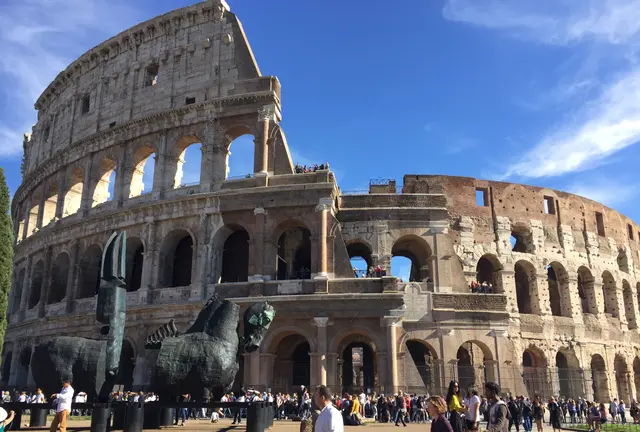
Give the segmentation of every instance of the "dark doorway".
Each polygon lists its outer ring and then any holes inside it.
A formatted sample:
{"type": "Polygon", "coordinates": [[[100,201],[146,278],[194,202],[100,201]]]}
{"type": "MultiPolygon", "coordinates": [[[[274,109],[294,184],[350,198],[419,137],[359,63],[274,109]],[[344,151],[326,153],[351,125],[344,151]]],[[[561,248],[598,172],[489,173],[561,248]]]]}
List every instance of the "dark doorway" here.
{"type": "Polygon", "coordinates": [[[38,263],[33,267],[32,272],[32,277],[30,290],[29,295],[28,309],[32,309],[39,303],[41,294],[43,279],[44,265],[43,261],[38,261],[38,263]]]}
{"type": "Polygon", "coordinates": [[[191,285],[192,273],[193,242],[190,236],[186,236],[177,243],[173,259],[173,268],[172,287],[182,287],[191,285]]]}
{"type": "Polygon", "coordinates": [[[432,353],[425,344],[414,340],[410,340],[406,342],[407,351],[409,352],[413,367],[409,367],[404,370],[407,375],[405,379],[408,383],[410,393],[432,393],[437,382],[435,365],[434,361],[434,357],[432,353]],[[417,377],[412,376],[417,372],[417,377]]]}
{"type": "Polygon", "coordinates": [[[66,290],[68,278],[70,263],[69,256],[65,253],[63,253],[58,256],[53,265],[51,272],[51,284],[47,302],[47,304],[57,303],[63,300],[66,294],[66,290]]]}
{"type": "Polygon", "coordinates": [[[102,251],[100,247],[96,245],[93,245],[85,251],[81,264],[81,268],[80,283],[78,289],[78,299],[87,298],[95,296],[98,292],[100,284],[100,279],[102,256],[102,251]]]}
{"type": "Polygon", "coordinates": [[[133,386],[133,379],[135,364],[135,355],[133,347],[128,340],[124,340],[122,346],[120,361],[118,384],[123,385],[125,391],[130,391],[133,386]]]}
{"type": "Polygon", "coordinates": [[[222,264],[221,283],[234,282],[244,282],[248,280],[249,254],[249,236],[246,230],[239,230],[232,233],[227,239],[224,244],[223,253],[222,264]]]}
{"type": "Polygon", "coordinates": [[[517,262],[514,267],[515,271],[515,278],[517,302],[519,313],[526,314],[532,314],[531,297],[530,276],[528,270],[528,265],[521,262],[517,262]]]}
{"type": "Polygon", "coordinates": [[[369,389],[373,390],[375,385],[375,377],[374,354],[372,349],[368,344],[361,342],[354,342],[347,346],[343,352],[342,363],[342,392],[359,393],[364,389],[365,391],[369,389]]]}
{"type": "Polygon", "coordinates": [[[277,280],[300,279],[309,279],[311,276],[311,239],[310,231],[305,228],[297,227],[288,229],[281,235],[278,241],[277,276],[277,280]]]}
{"type": "Polygon", "coordinates": [[[142,279],[144,260],[144,246],[139,238],[132,237],[127,240],[127,262],[126,275],[127,291],[130,292],[136,291],[140,289],[142,285],[142,279]]]}
{"type": "Polygon", "coordinates": [[[292,386],[298,386],[303,385],[308,387],[310,383],[310,347],[308,342],[304,342],[297,346],[294,351],[291,358],[293,365],[293,369],[292,386]]]}

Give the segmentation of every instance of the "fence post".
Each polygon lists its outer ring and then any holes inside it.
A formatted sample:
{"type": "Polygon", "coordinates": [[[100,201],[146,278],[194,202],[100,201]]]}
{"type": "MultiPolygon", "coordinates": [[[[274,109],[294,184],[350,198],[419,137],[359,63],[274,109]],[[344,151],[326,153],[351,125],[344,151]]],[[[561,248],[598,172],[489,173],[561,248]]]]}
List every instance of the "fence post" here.
{"type": "Polygon", "coordinates": [[[247,421],[246,432],[263,432],[264,429],[260,429],[260,421],[258,403],[253,402],[249,404],[247,411],[247,421]]]}

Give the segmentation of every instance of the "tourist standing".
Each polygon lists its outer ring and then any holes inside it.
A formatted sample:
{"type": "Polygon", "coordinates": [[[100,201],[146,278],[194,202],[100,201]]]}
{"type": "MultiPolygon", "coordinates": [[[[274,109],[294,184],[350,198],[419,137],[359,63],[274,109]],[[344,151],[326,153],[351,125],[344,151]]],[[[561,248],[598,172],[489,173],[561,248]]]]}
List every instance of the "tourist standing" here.
{"type": "Polygon", "coordinates": [[[487,428],[487,432],[507,432],[508,424],[507,418],[508,409],[504,401],[499,398],[500,387],[497,383],[491,382],[485,383],[485,397],[487,398],[489,405],[489,416],[487,428]]]}
{"type": "Polygon", "coordinates": [[[317,389],[314,395],[314,402],[321,410],[315,424],[314,432],[344,432],[344,425],[342,415],[333,405],[331,401],[333,397],[331,391],[327,386],[321,385],[317,389]]]}
{"type": "MultiPolygon", "coordinates": [[[[242,408],[236,408],[235,411],[233,421],[232,425],[233,424],[241,424],[242,420],[243,410],[242,408]]],[[[244,403],[245,401],[245,395],[243,391],[241,391],[235,401],[236,402],[240,403],[244,403]]]]}
{"type": "Polygon", "coordinates": [[[452,428],[454,432],[462,432],[463,428],[461,414],[465,412],[465,408],[460,401],[460,396],[459,385],[457,381],[454,380],[450,382],[446,398],[447,407],[449,411],[449,420],[452,428]]]}
{"type": "Polygon", "coordinates": [[[617,399],[615,397],[610,403],[609,410],[612,419],[612,423],[617,423],[618,407],[617,399]]]}
{"type": "Polygon", "coordinates": [[[555,398],[551,397],[549,401],[548,406],[549,411],[550,415],[550,422],[554,431],[557,430],[559,431],[561,428],[561,416],[562,414],[561,409],[555,398]]]}
{"type": "Polygon", "coordinates": [[[529,399],[521,396],[520,409],[523,425],[525,432],[532,432],[532,416],[533,412],[531,403],[529,399]]]}
{"type": "Polygon", "coordinates": [[[71,405],[73,400],[74,390],[71,386],[71,381],[67,379],[63,381],[63,386],[60,393],[52,395],[56,410],[56,414],[53,420],[50,428],[50,432],[55,432],[59,429],[62,432],[66,432],[67,419],[71,410],[71,405]]]}
{"type": "Polygon", "coordinates": [[[624,400],[620,400],[620,402],[618,406],[618,411],[620,418],[620,420],[622,424],[626,424],[626,406],[624,400]]]}
{"type": "Polygon", "coordinates": [[[407,411],[406,406],[406,401],[403,395],[402,390],[396,395],[395,402],[395,411],[396,409],[395,418],[395,425],[399,427],[400,420],[405,428],[407,426],[405,420],[405,415],[407,411]]]}
{"type": "Polygon", "coordinates": [[[453,432],[452,426],[446,418],[447,406],[446,401],[440,396],[433,396],[428,399],[427,410],[428,414],[433,418],[431,425],[431,432],[453,432]]]}
{"type": "Polygon", "coordinates": [[[469,431],[474,431],[478,430],[478,426],[480,415],[480,400],[476,386],[470,386],[468,390],[467,397],[465,399],[465,403],[467,410],[465,415],[466,429],[469,431]]]}
{"type": "Polygon", "coordinates": [[[510,414],[508,424],[508,430],[511,431],[512,426],[515,425],[516,432],[520,432],[519,431],[521,416],[520,411],[520,407],[516,399],[512,396],[509,401],[507,405],[510,414]]]}
{"type": "Polygon", "coordinates": [[[533,415],[537,428],[537,432],[543,432],[543,422],[545,409],[543,405],[538,397],[536,397],[533,407],[533,415]]]}

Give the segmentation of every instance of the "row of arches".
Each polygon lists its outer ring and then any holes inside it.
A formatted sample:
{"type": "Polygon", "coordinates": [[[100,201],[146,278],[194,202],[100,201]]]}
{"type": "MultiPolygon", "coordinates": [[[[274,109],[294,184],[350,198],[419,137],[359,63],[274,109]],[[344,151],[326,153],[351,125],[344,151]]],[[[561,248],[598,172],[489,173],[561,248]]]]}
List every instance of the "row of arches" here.
{"type": "MultiPolygon", "coordinates": [[[[78,166],[68,170],[62,183],[54,181],[42,185],[32,193],[30,201],[17,211],[17,239],[25,238],[58,218],[63,218],[77,213],[83,207],[83,195],[89,200],[88,207],[93,208],[113,200],[120,193],[123,200],[133,198],[150,193],[157,187],[173,189],[199,184],[201,179],[202,155],[202,144],[197,136],[187,136],[179,139],[170,153],[170,163],[164,162],[167,173],[158,169],[158,148],[149,144],[144,144],[136,148],[127,159],[127,166],[123,166],[116,157],[108,155],[92,163],[90,171],[78,166]],[[118,182],[118,176],[123,176],[122,181],[118,182]],[[159,177],[163,174],[168,180],[159,177]],[[119,184],[121,191],[116,191],[119,184]]],[[[231,131],[234,138],[227,146],[224,179],[229,179],[230,175],[240,177],[250,176],[253,171],[254,137],[247,128],[235,128],[231,131]],[[235,155],[232,159],[230,149],[233,144],[235,155]]]]}

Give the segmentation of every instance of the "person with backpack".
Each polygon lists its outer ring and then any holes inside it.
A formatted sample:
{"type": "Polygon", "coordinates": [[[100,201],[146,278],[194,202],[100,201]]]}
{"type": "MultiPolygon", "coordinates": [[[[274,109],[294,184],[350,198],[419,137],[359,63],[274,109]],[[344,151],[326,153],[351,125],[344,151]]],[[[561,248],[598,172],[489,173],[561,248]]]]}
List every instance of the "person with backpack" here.
{"type": "Polygon", "coordinates": [[[562,412],[561,408],[554,397],[549,399],[548,407],[550,414],[550,422],[554,430],[561,430],[561,420],[562,412]]]}
{"type": "Polygon", "coordinates": [[[533,410],[531,404],[531,402],[523,397],[521,397],[520,405],[521,407],[520,411],[522,416],[523,426],[525,432],[532,432],[532,418],[533,410]]]}
{"type": "Polygon", "coordinates": [[[545,409],[544,405],[540,401],[539,397],[536,397],[533,407],[533,415],[537,428],[537,432],[543,432],[543,424],[545,409]]]}
{"type": "Polygon", "coordinates": [[[508,431],[510,432],[513,425],[515,424],[516,432],[519,432],[520,428],[520,422],[521,418],[520,411],[520,407],[516,399],[512,396],[509,401],[507,405],[509,412],[510,416],[508,426],[508,431]]]}
{"type": "Polygon", "coordinates": [[[620,420],[622,424],[626,424],[626,406],[624,400],[620,400],[620,402],[618,406],[618,413],[620,417],[620,420]]]}
{"type": "Polygon", "coordinates": [[[508,423],[509,411],[506,404],[499,397],[500,391],[500,387],[497,383],[491,382],[487,382],[484,387],[485,393],[485,397],[487,398],[489,405],[489,416],[487,428],[486,432],[508,432],[508,423]]]}

